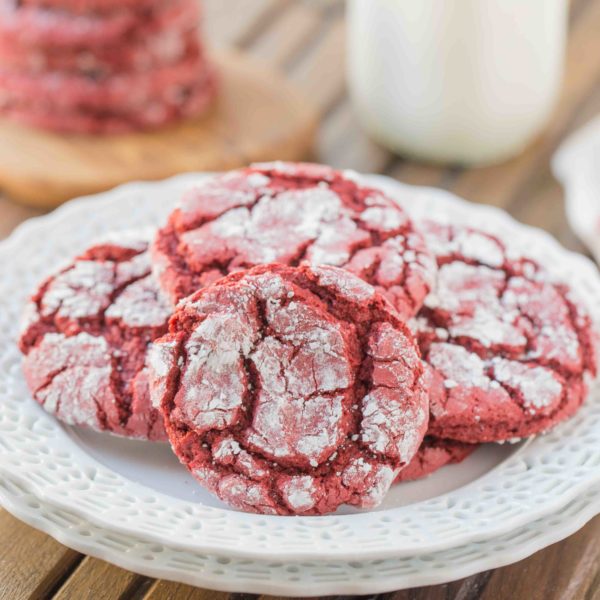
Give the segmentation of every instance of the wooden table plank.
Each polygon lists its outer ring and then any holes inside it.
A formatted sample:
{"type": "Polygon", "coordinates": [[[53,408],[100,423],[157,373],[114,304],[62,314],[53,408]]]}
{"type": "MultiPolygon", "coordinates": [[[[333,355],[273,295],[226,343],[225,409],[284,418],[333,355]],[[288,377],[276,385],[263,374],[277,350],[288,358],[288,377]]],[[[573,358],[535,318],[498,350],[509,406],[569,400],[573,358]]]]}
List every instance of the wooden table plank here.
{"type": "MultiPolygon", "coordinates": [[[[475,576],[455,581],[447,584],[417,588],[413,588],[392,593],[385,596],[385,600],[477,600],[482,592],[485,588],[493,571],[486,571],[475,576]]],[[[509,600],[526,600],[515,597],[509,600]]]]}
{"type": "MultiPolygon", "coordinates": [[[[326,163],[338,168],[348,168],[370,173],[384,171],[394,158],[392,154],[371,140],[363,130],[357,125],[356,116],[349,100],[345,100],[332,111],[327,120],[322,126],[318,139],[318,146],[317,150],[319,161],[326,163]]],[[[343,70],[343,63],[338,67],[343,70]]]]}
{"type": "Polygon", "coordinates": [[[64,577],[78,564],[82,557],[79,553],[61,545],[50,537],[22,523],[4,511],[0,511],[0,600],[32,600],[44,597],[51,593],[64,577]]]}
{"type": "Polygon", "coordinates": [[[569,17],[569,28],[572,28],[573,23],[579,18],[580,14],[585,8],[586,6],[597,0],[570,0],[569,17]]]}
{"type": "Polygon", "coordinates": [[[483,593],[479,596],[480,600],[502,600],[509,598],[532,600],[598,600],[600,596],[600,517],[596,517],[587,527],[560,543],[551,546],[537,553],[529,559],[494,571],[483,593]]]}
{"type": "Polygon", "coordinates": [[[565,540],[536,553],[527,559],[506,567],[484,572],[474,576],[444,585],[409,589],[387,595],[385,600],[584,600],[600,600],[600,545],[597,541],[600,537],[600,517],[596,517],[589,525],[565,540]]]}
{"type": "Polygon", "coordinates": [[[303,3],[294,3],[290,8],[279,15],[278,19],[272,21],[262,34],[248,49],[253,56],[279,68],[284,68],[304,47],[305,49],[318,30],[323,16],[322,11],[316,6],[303,3]]]}
{"type": "Polygon", "coordinates": [[[345,43],[345,21],[340,17],[333,19],[333,23],[326,23],[320,38],[297,65],[292,66],[289,73],[290,77],[321,110],[324,115],[343,95],[345,88],[345,73],[339,66],[343,58],[345,43]]]}
{"type": "Polygon", "coordinates": [[[429,186],[434,186],[443,187],[443,182],[450,172],[450,169],[429,165],[410,162],[398,161],[386,174],[410,185],[429,186]]]}
{"type": "MultiPolygon", "coordinates": [[[[287,600],[288,597],[281,596],[262,595],[256,596],[256,600],[287,600]]],[[[320,600],[341,600],[345,597],[341,596],[321,596],[320,600]]],[[[308,600],[308,597],[299,596],[294,599],[296,600],[308,600]]],[[[380,596],[372,596],[372,598],[376,598],[380,596]]],[[[365,599],[371,597],[366,597],[365,599]]]]}
{"type": "Polygon", "coordinates": [[[218,48],[231,46],[242,47],[255,36],[262,26],[269,22],[270,18],[280,10],[284,9],[288,4],[288,0],[242,0],[203,0],[204,23],[203,32],[208,45],[214,48],[218,48]]]}
{"type": "Polygon", "coordinates": [[[148,591],[142,596],[143,600],[227,600],[230,596],[230,594],[202,589],[196,588],[183,584],[165,581],[155,581],[148,591]]]}
{"type": "Polygon", "coordinates": [[[145,578],[141,576],[112,565],[96,558],[86,557],[52,598],[59,600],[107,600],[126,597],[138,587],[145,578]]]}

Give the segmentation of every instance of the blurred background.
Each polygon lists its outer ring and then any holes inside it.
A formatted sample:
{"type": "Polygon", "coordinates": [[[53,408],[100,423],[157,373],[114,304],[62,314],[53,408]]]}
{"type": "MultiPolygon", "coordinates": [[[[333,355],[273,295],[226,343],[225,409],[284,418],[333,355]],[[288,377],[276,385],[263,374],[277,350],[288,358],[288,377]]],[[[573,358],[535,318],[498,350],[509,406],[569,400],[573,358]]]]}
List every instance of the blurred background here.
{"type": "Polygon", "coordinates": [[[499,165],[472,169],[456,166],[438,167],[396,156],[371,140],[358,123],[347,91],[345,65],[345,0],[206,0],[206,34],[213,46],[233,45],[282,70],[317,106],[322,119],[316,142],[315,159],[337,167],[350,168],[365,172],[381,172],[410,184],[442,187],[470,200],[495,205],[506,209],[518,220],[547,229],[571,249],[584,250],[569,228],[564,213],[564,191],[551,174],[550,159],[564,138],[600,113],[600,0],[574,0],[570,1],[564,78],[556,106],[544,130],[521,154],[499,165]]]}
{"type": "MultiPolygon", "coordinates": [[[[384,173],[407,183],[443,187],[471,200],[501,206],[520,220],[543,227],[558,237],[570,248],[581,248],[568,228],[564,215],[562,190],[550,173],[550,158],[565,136],[597,114],[600,104],[600,0],[575,0],[571,2],[568,25],[569,31],[564,81],[556,107],[542,133],[522,154],[498,165],[474,169],[451,165],[439,167],[397,156],[371,140],[358,123],[347,89],[345,64],[346,46],[345,1],[339,0],[204,0],[204,33],[208,45],[214,50],[233,48],[283,73],[318,111],[320,121],[311,158],[337,167],[384,173]]],[[[0,198],[0,235],[6,236],[20,221],[43,211],[12,203],[5,195],[0,198]]]]}

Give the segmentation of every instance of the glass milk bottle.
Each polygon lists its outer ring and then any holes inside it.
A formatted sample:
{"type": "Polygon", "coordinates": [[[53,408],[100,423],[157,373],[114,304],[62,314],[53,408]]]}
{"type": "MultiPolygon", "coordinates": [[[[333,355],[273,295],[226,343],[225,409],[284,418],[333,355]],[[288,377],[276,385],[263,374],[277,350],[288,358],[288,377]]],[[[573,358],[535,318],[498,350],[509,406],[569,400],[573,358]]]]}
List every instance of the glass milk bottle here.
{"type": "Polygon", "coordinates": [[[468,164],[480,164],[500,161],[518,153],[547,123],[558,95],[563,68],[569,0],[348,0],[348,71],[350,91],[358,117],[364,128],[378,141],[393,151],[432,161],[468,164]]]}

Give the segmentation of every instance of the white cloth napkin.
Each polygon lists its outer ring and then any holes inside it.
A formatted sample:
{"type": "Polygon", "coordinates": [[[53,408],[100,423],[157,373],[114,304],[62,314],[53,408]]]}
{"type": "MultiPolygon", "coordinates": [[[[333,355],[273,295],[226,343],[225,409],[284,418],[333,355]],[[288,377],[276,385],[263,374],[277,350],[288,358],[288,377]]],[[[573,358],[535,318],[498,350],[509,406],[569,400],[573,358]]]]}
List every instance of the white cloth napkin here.
{"type": "Polygon", "coordinates": [[[565,187],[566,200],[565,204],[568,221],[576,234],[590,250],[598,262],[600,262],[600,117],[597,117],[568,138],[560,147],[552,159],[552,169],[555,176],[565,187]]]}

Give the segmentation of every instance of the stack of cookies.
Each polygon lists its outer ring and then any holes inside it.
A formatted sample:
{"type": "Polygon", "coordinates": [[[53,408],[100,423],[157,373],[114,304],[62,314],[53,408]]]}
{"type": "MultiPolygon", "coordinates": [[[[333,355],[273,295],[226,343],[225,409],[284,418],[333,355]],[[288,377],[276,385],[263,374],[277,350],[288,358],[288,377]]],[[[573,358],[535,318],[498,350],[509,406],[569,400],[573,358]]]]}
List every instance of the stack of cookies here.
{"type": "Polygon", "coordinates": [[[197,0],[20,0],[0,0],[0,115],[31,125],[61,132],[84,133],[118,133],[157,127],[182,118],[195,116],[203,112],[215,95],[215,78],[201,43],[199,33],[199,6],[197,0]]]}
{"type": "Polygon", "coordinates": [[[451,462],[461,461],[481,443],[511,441],[542,433],[573,415],[585,400],[589,381],[596,375],[596,331],[584,307],[570,288],[508,240],[463,225],[413,221],[399,203],[355,174],[318,165],[275,163],[255,166],[210,178],[187,193],[157,232],[122,232],[101,240],[41,284],[28,306],[21,341],[25,375],[35,401],[66,423],[137,438],[169,441],[177,457],[200,483],[234,508],[267,514],[306,515],[330,513],[344,504],[367,508],[377,506],[394,483],[422,477],[451,462]]]}

